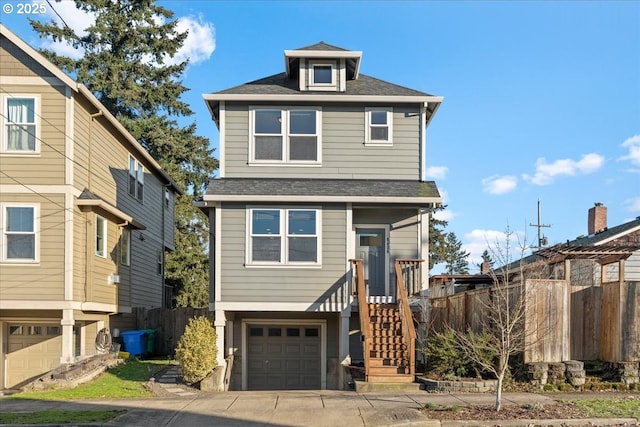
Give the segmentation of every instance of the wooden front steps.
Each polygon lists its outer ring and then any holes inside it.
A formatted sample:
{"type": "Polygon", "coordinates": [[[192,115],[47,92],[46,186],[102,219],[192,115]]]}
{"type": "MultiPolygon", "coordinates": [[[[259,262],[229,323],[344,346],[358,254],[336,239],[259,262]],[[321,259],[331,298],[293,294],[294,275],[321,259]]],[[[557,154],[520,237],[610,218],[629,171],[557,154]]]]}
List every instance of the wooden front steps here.
{"type": "Polygon", "coordinates": [[[414,378],[409,367],[409,357],[406,343],[402,333],[402,322],[397,304],[368,303],[369,312],[371,340],[369,350],[369,362],[367,368],[367,383],[414,383],[414,378]]]}

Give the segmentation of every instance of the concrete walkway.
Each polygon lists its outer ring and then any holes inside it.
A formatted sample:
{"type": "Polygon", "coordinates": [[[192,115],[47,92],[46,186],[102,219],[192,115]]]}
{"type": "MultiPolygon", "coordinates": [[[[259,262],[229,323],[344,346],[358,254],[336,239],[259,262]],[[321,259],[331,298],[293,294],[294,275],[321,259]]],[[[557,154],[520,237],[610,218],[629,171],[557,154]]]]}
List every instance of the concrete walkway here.
{"type": "MultiPolygon", "coordinates": [[[[207,393],[192,389],[181,383],[179,367],[171,366],[154,379],[152,386],[158,397],[141,399],[111,399],[84,401],[34,401],[0,399],[0,412],[27,412],[49,410],[75,410],[122,409],[128,411],[123,415],[103,425],[108,426],[159,427],[190,427],[194,426],[249,427],[390,427],[402,426],[457,427],[472,425],[506,426],[640,426],[640,413],[633,419],[535,420],[522,420],[479,422],[474,420],[454,421],[428,420],[419,410],[426,404],[467,406],[478,405],[492,406],[495,398],[493,394],[463,394],[429,393],[422,391],[387,393],[361,393],[329,390],[321,391],[211,392],[207,393]]],[[[503,405],[518,404],[553,403],[555,399],[587,399],[630,396],[640,398],[640,394],[606,393],[571,394],[503,393],[503,405]]]]}
{"type": "MultiPolygon", "coordinates": [[[[473,405],[491,405],[495,396],[489,394],[431,394],[423,391],[410,393],[372,393],[362,394],[344,391],[286,391],[282,392],[247,392],[197,393],[187,396],[173,395],[167,398],[127,399],[88,401],[32,401],[0,399],[0,412],[25,412],[49,410],[125,409],[127,413],[103,425],[108,426],[130,426],[149,427],[172,426],[189,427],[193,426],[258,427],[340,427],[443,426],[448,427],[472,425],[511,426],[545,426],[549,425],[564,426],[640,426],[639,419],[534,420],[478,422],[472,420],[451,422],[426,419],[418,410],[427,403],[464,406],[473,405]]],[[[525,393],[504,393],[503,404],[550,403],[556,398],[569,398],[564,395],[549,395],[525,393]]],[[[570,398],[602,398],[610,394],[574,395],[570,398]]],[[[625,395],[611,394],[617,397],[625,395]]]]}

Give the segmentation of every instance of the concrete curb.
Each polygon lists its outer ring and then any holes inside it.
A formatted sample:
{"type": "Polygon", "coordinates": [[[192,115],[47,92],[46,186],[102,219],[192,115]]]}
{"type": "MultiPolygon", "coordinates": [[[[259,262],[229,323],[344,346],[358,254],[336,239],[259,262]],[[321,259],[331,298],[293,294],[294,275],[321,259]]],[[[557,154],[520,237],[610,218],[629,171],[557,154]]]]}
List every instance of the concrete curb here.
{"type": "Polygon", "coordinates": [[[640,419],[628,418],[586,418],[582,419],[528,419],[506,420],[491,420],[481,421],[471,420],[441,421],[439,426],[444,427],[484,426],[507,427],[555,426],[560,427],[581,427],[585,426],[592,427],[619,426],[627,426],[631,427],[640,425],[640,419]]]}

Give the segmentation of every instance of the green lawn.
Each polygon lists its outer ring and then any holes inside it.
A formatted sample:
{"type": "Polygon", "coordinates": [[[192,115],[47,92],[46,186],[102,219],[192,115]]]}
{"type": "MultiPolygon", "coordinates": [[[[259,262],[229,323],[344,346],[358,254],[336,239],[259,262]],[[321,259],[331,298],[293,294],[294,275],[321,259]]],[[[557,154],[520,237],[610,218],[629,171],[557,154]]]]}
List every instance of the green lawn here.
{"type": "Polygon", "coordinates": [[[7,399],[35,399],[50,400],[120,398],[152,397],[153,393],[145,387],[145,383],[155,373],[169,364],[171,360],[143,360],[131,359],[109,370],[99,377],[85,384],[80,385],[74,388],[39,391],[27,391],[8,396],[7,399]]]}
{"type": "Polygon", "coordinates": [[[44,411],[21,413],[0,413],[0,424],[39,424],[62,423],[79,423],[102,422],[106,422],[119,416],[125,413],[125,410],[95,410],[93,411],[44,411]]]}
{"type": "Polygon", "coordinates": [[[604,399],[582,400],[573,401],[577,406],[586,410],[589,414],[589,416],[594,417],[606,418],[611,417],[623,417],[640,418],[640,396],[633,398],[610,398],[604,399]]]}

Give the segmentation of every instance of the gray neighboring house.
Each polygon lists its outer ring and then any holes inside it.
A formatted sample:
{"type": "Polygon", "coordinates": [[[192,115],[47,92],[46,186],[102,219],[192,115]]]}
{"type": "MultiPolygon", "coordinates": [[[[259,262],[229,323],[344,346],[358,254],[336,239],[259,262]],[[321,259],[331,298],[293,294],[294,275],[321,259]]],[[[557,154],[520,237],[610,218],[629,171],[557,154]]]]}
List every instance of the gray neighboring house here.
{"type": "Polygon", "coordinates": [[[225,90],[203,95],[220,133],[220,159],[219,178],[211,180],[201,205],[210,218],[210,309],[215,311],[220,366],[232,356],[230,388],[238,390],[282,389],[341,389],[348,386],[348,370],[342,366],[363,362],[368,381],[412,381],[413,345],[404,330],[413,326],[393,324],[400,300],[396,293],[398,259],[413,267],[408,294],[415,294],[428,287],[427,268],[419,265],[428,258],[428,224],[430,212],[442,202],[435,182],[426,181],[426,130],[443,98],[360,74],[361,53],[321,43],[284,53],[286,71],[225,90]],[[352,268],[360,265],[370,307],[358,307],[352,268]],[[362,329],[382,329],[393,336],[363,337],[362,329]],[[362,324],[360,314],[364,309],[389,311],[376,313],[362,324]],[[372,344],[364,351],[362,340],[372,344]]]}

